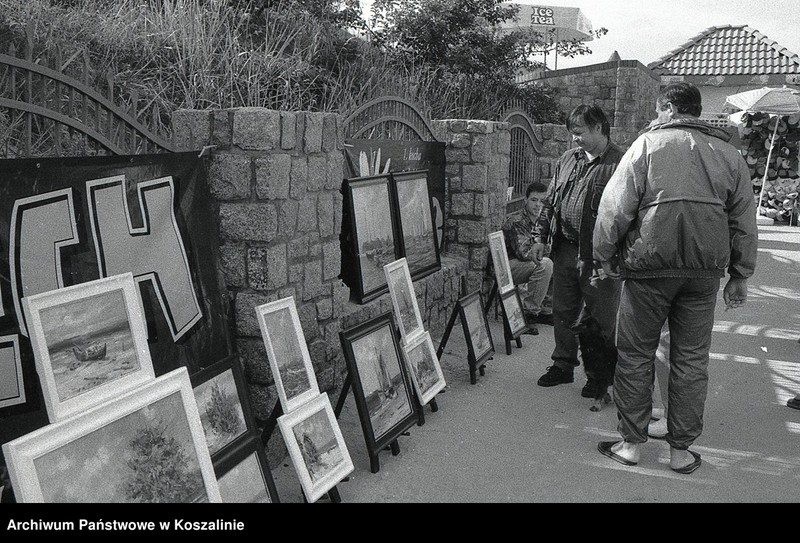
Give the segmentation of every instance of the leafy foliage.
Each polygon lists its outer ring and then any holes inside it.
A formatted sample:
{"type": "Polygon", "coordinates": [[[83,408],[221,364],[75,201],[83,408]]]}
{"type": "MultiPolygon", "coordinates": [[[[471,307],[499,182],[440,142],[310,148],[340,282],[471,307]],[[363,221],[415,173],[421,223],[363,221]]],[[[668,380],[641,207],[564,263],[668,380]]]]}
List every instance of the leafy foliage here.
{"type": "Polygon", "coordinates": [[[237,401],[233,394],[230,394],[225,391],[220,383],[215,383],[211,389],[211,396],[210,400],[206,406],[206,413],[210,425],[216,431],[228,435],[236,435],[242,428],[243,424],[237,410],[237,401]]]}

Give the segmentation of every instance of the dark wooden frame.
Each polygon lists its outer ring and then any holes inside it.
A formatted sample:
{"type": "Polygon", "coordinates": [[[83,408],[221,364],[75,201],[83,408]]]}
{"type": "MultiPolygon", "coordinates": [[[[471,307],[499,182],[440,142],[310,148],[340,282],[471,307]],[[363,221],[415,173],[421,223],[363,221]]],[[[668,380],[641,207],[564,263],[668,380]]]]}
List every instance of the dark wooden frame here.
{"type": "Polygon", "coordinates": [[[233,469],[255,453],[257,460],[270,503],[280,503],[276,488],[268,462],[264,447],[259,436],[252,433],[250,433],[245,440],[225,450],[218,460],[214,462],[214,470],[218,482],[233,469]]]}
{"type": "MultiPolygon", "coordinates": [[[[238,355],[234,353],[216,363],[201,370],[190,376],[193,392],[196,398],[196,388],[216,377],[230,370],[232,373],[245,424],[245,431],[215,453],[211,455],[215,470],[217,470],[218,461],[222,461],[228,456],[229,452],[240,447],[253,436],[256,435],[257,429],[247,390],[247,384],[239,360],[238,355]]],[[[201,407],[198,403],[198,413],[200,414],[201,407]]]]}
{"type": "MultiPolygon", "coordinates": [[[[354,192],[361,188],[378,184],[384,184],[389,205],[388,214],[391,221],[391,230],[393,239],[394,253],[393,258],[387,259],[388,263],[400,258],[400,247],[398,243],[398,231],[395,216],[396,207],[390,176],[388,174],[347,179],[344,185],[344,196],[347,201],[351,237],[348,248],[351,252],[355,273],[350,279],[351,290],[358,302],[362,304],[372,300],[388,292],[388,285],[385,281],[385,277],[381,274],[384,280],[379,287],[365,288],[364,279],[359,250],[359,234],[356,221],[356,214],[354,192]]],[[[375,268],[382,271],[382,266],[375,268]]]]}
{"type": "Polygon", "coordinates": [[[441,260],[434,219],[434,213],[429,191],[427,170],[416,170],[412,171],[391,173],[393,191],[398,228],[397,237],[401,255],[407,259],[412,280],[418,280],[441,269],[441,260]],[[431,229],[430,242],[433,246],[434,262],[418,266],[409,261],[408,248],[405,243],[404,223],[400,200],[399,183],[425,179],[425,198],[430,219],[431,229]]]}
{"type": "Polygon", "coordinates": [[[506,327],[507,337],[515,340],[527,330],[527,325],[525,321],[523,307],[518,289],[515,285],[514,288],[504,294],[500,294],[504,318],[504,327],[506,327]],[[517,329],[512,329],[510,319],[506,307],[506,303],[509,301],[516,304],[519,308],[522,319],[522,326],[517,329]]]}
{"type": "Polygon", "coordinates": [[[340,340],[347,365],[358,412],[365,439],[371,466],[372,473],[379,471],[378,453],[389,445],[395,451],[397,438],[418,422],[419,412],[419,404],[414,393],[413,387],[404,362],[391,311],[363,323],[340,332],[340,340]],[[388,330],[391,338],[403,385],[402,389],[406,395],[411,412],[388,429],[379,437],[375,435],[360,372],[352,343],[384,329],[388,330]]]}
{"type": "Polygon", "coordinates": [[[480,290],[477,290],[457,300],[457,305],[464,335],[467,343],[469,357],[471,366],[479,366],[494,355],[495,349],[493,338],[488,323],[480,290]],[[490,349],[484,353],[477,353],[471,339],[471,332],[468,322],[466,318],[465,307],[476,302],[479,305],[480,317],[489,339],[490,349]]]}

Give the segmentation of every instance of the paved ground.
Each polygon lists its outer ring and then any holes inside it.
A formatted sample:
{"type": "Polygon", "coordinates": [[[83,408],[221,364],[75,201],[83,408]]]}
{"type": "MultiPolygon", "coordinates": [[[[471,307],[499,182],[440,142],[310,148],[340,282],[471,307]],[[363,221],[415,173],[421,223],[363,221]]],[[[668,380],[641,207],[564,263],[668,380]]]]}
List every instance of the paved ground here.
{"type": "MultiPolygon", "coordinates": [[[[653,439],[644,446],[639,466],[625,467],[597,453],[597,441],[617,438],[614,404],[597,414],[589,410],[590,400],[579,397],[585,379],[578,369],[575,383],[546,389],[536,386],[536,381],[549,365],[553,344],[552,328],[542,325],[540,336],[523,336],[523,348],[513,347],[511,356],[505,355],[500,321],[490,321],[497,352],[475,386],[469,383],[464,339],[458,322],[441,361],[448,386],[437,398],[440,411],[433,413],[426,407],[426,425],[412,427],[409,436],[400,438],[400,454],[381,453],[381,471],[372,475],[354,400],[350,395],[339,422],[356,468],[349,480],[338,484],[342,502],[800,502],[800,411],[785,407],[786,400],[800,393],[800,233],[797,227],[760,226],[759,262],[756,274],[751,280],[747,307],[725,312],[720,293],[713,340],[704,433],[692,448],[703,455],[702,467],[689,476],[674,473],[668,467],[668,444],[653,439]]],[[[288,461],[273,472],[282,502],[298,502],[303,500],[297,477],[288,461]]]]}

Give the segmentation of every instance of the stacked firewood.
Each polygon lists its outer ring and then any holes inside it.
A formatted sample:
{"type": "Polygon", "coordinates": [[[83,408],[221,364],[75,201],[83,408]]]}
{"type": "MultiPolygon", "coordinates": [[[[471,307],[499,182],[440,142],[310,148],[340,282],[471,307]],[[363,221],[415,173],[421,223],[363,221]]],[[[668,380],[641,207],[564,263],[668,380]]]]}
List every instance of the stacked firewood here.
{"type": "Polygon", "coordinates": [[[764,113],[747,113],[742,116],[743,127],[741,132],[743,145],[742,153],[750,169],[756,199],[761,192],[766,172],[766,186],[758,209],[758,213],[776,221],[797,224],[800,201],[798,194],[800,187],[800,180],[798,160],[798,151],[800,147],[800,114],[785,116],[770,116],[764,113]],[[772,138],[777,124],[777,131],[774,142],[772,138]],[[772,152],[767,164],[771,146],[772,152]]]}

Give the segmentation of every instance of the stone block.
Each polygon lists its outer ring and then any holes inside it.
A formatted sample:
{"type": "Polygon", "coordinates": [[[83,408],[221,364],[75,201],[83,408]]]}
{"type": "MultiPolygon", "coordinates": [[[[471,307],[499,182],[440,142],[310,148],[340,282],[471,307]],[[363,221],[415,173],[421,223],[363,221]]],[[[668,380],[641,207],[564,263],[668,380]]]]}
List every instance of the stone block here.
{"type": "Polygon", "coordinates": [[[467,163],[470,162],[470,153],[469,149],[465,148],[459,148],[447,147],[445,150],[445,158],[448,163],[453,162],[467,163]]]}
{"type": "Polygon", "coordinates": [[[214,153],[209,169],[209,190],[213,198],[217,200],[238,200],[250,197],[251,175],[251,165],[249,157],[242,155],[222,153],[214,153]]]}
{"type": "Polygon", "coordinates": [[[290,236],[294,234],[296,230],[299,207],[299,202],[292,200],[285,200],[279,204],[279,211],[278,234],[290,236]]]}
{"type": "Polygon", "coordinates": [[[219,209],[220,225],[220,233],[223,240],[238,241],[271,241],[275,237],[277,229],[277,212],[273,203],[230,203],[222,202],[219,209]]]}
{"type": "Polygon", "coordinates": [[[469,134],[465,133],[452,133],[448,142],[448,145],[454,148],[469,148],[471,145],[472,139],[469,134]]]}
{"type": "Polygon", "coordinates": [[[213,113],[212,139],[211,140],[212,145],[217,145],[221,149],[229,149],[232,144],[232,134],[233,114],[234,110],[215,110],[213,113]]]}
{"type": "Polygon", "coordinates": [[[320,336],[319,325],[317,320],[315,303],[300,303],[297,308],[300,322],[307,343],[309,343],[320,336]]]}
{"type": "Polygon", "coordinates": [[[338,149],[337,128],[337,115],[333,113],[328,113],[324,115],[322,129],[322,135],[321,150],[324,152],[330,152],[338,149]]]}
{"type": "Polygon", "coordinates": [[[333,199],[332,194],[323,192],[321,192],[317,198],[317,207],[318,229],[320,237],[324,239],[333,236],[335,232],[333,199]]]}
{"type": "Polygon", "coordinates": [[[288,274],[288,280],[290,284],[294,284],[302,287],[303,275],[304,267],[302,263],[297,264],[290,264],[288,274]]]}
{"type": "Polygon", "coordinates": [[[467,128],[467,120],[448,120],[448,130],[454,132],[465,132],[467,128]]]}
{"type": "Polygon", "coordinates": [[[307,190],[308,180],[308,168],[307,157],[303,156],[292,157],[290,171],[290,197],[297,200],[303,199],[307,190]]]}
{"type": "Polygon", "coordinates": [[[188,151],[199,150],[205,145],[209,144],[211,140],[211,128],[212,116],[210,111],[200,110],[192,110],[184,109],[176,111],[172,114],[172,119],[173,143],[179,150],[188,151]]]}
{"type": "Polygon", "coordinates": [[[464,165],[463,169],[462,184],[462,189],[467,190],[472,190],[480,192],[486,191],[487,185],[487,170],[485,165],[464,165]]]}
{"type": "Polygon", "coordinates": [[[281,133],[280,148],[284,150],[292,150],[295,148],[297,139],[297,115],[292,112],[281,111],[280,115],[281,125],[281,133]]]}
{"type": "Polygon", "coordinates": [[[251,289],[260,291],[267,290],[274,290],[286,286],[288,278],[287,269],[287,255],[285,243],[269,247],[251,247],[248,251],[248,283],[251,289]]]}
{"type": "Polygon", "coordinates": [[[323,257],[323,281],[329,281],[338,277],[341,270],[341,256],[340,241],[337,239],[324,243],[322,247],[323,257]]]}
{"type": "Polygon", "coordinates": [[[306,257],[308,253],[309,243],[309,238],[306,236],[301,236],[288,242],[287,247],[287,255],[289,260],[293,261],[297,259],[306,257]]]}
{"type": "Polygon", "coordinates": [[[258,323],[256,315],[255,308],[259,306],[280,299],[275,295],[256,293],[243,293],[241,292],[236,295],[234,302],[234,310],[237,336],[244,336],[261,337],[260,329],[258,323]]]}
{"type": "Polygon", "coordinates": [[[318,321],[329,320],[333,315],[333,298],[322,298],[316,305],[317,313],[317,317],[318,321]]]}
{"type": "Polygon", "coordinates": [[[247,381],[258,384],[268,385],[273,383],[273,378],[269,364],[267,355],[263,340],[251,338],[237,338],[235,341],[240,360],[243,366],[247,381]]]}
{"type": "Polygon", "coordinates": [[[494,132],[494,122],[490,121],[476,120],[468,120],[466,123],[466,131],[470,133],[477,134],[488,134],[494,132]]]}
{"type": "Polygon", "coordinates": [[[327,154],[327,161],[326,180],[324,184],[325,189],[338,191],[341,189],[345,175],[344,170],[344,155],[340,150],[327,154]]]}
{"type": "Polygon", "coordinates": [[[488,161],[490,156],[491,136],[487,134],[480,133],[473,135],[472,139],[471,154],[471,161],[477,163],[484,163],[488,161]]]}
{"type": "Polygon", "coordinates": [[[256,194],[259,199],[285,199],[289,197],[290,185],[290,177],[292,158],[289,154],[272,154],[267,157],[255,159],[255,168],[256,194]]]}
{"type": "Polygon", "coordinates": [[[318,153],[322,150],[323,130],[323,125],[325,113],[311,112],[305,112],[304,115],[303,149],[306,154],[318,153]]]}
{"type": "Polygon", "coordinates": [[[458,221],[458,242],[461,244],[483,244],[487,242],[487,234],[485,224],[480,221],[473,221],[464,219],[458,221]]]}
{"type": "Polygon", "coordinates": [[[475,193],[474,198],[474,202],[473,215],[480,217],[487,217],[489,214],[489,200],[486,194],[480,193],[475,193]]]}
{"type": "Polygon", "coordinates": [[[314,260],[304,264],[303,297],[303,302],[308,301],[318,297],[325,293],[325,289],[322,282],[322,262],[319,260],[314,260]]]}
{"type": "Polygon", "coordinates": [[[307,191],[319,191],[323,189],[325,185],[327,172],[327,160],[325,155],[320,155],[308,156],[308,180],[307,191]]]}
{"type": "Polygon", "coordinates": [[[474,211],[475,193],[469,192],[464,193],[453,193],[451,197],[451,201],[450,214],[455,216],[468,215],[472,215],[474,211]]]}
{"type": "Polygon", "coordinates": [[[246,107],[235,110],[233,124],[233,143],[242,149],[249,150],[271,150],[279,147],[280,141],[280,112],[256,107],[246,107]]]}
{"type": "Polygon", "coordinates": [[[317,198],[312,195],[307,195],[300,203],[300,209],[299,207],[297,230],[299,232],[317,232],[317,198]]]}
{"type": "Polygon", "coordinates": [[[220,257],[223,274],[224,279],[227,287],[240,288],[245,286],[246,267],[245,264],[245,249],[242,245],[230,244],[223,244],[220,248],[220,257]]]}

